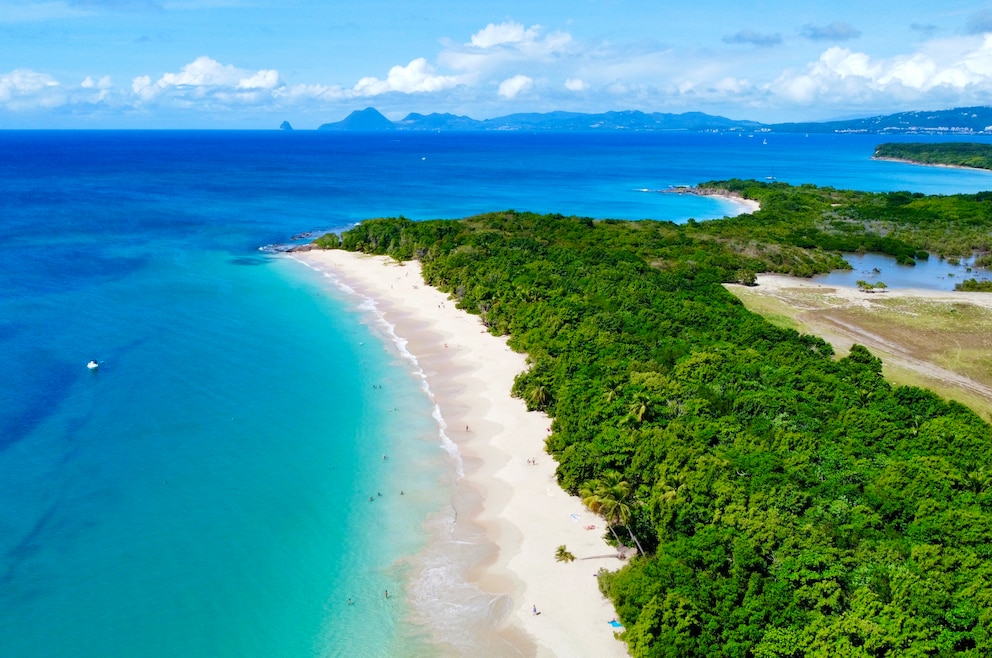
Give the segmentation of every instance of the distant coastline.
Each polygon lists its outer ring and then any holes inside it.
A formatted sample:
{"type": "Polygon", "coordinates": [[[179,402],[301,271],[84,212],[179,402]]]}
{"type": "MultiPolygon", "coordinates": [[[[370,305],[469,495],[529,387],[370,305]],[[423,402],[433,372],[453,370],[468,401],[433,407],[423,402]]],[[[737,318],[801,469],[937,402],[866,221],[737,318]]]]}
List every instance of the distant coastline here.
{"type": "Polygon", "coordinates": [[[878,160],[886,160],[933,166],[966,169],[974,169],[986,171],[992,170],[992,144],[973,142],[917,142],[915,143],[883,143],[876,146],[872,158],[878,160]]]}
{"type": "Polygon", "coordinates": [[[373,107],[352,112],[342,120],[320,124],[319,131],[381,132],[388,131],[418,131],[435,132],[464,131],[581,132],[728,132],[745,134],[766,133],[897,134],[992,135],[992,107],[974,107],[924,112],[906,112],[883,116],[837,121],[768,124],[752,120],[736,119],[699,112],[669,113],[630,110],[590,113],[556,111],[543,113],[519,113],[485,119],[478,119],[449,113],[411,114],[393,122],[373,107]]]}
{"type": "Polygon", "coordinates": [[[953,165],[936,162],[921,162],[917,160],[911,160],[908,158],[886,158],[873,155],[870,159],[882,162],[900,162],[903,164],[914,164],[923,167],[940,167],[944,169],[968,169],[972,171],[990,171],[984,167],[970,167],[966,165],[953,165]]]}
{"type": "Polygon", "coordinates": [[[922,162],[906,158],[872,156],[871,159],[877,161],[882,161],[893,162],[923,166],[941,168],[966,170],[990,172],[988,168],[954,164],[938,163],[922,162]]]}

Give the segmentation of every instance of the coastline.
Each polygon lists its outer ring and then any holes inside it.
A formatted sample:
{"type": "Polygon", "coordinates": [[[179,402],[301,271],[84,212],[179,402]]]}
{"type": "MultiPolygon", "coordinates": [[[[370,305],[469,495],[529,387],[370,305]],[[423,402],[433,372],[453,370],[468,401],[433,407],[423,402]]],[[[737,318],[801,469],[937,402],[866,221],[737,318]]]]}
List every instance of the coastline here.
{"type": "Polygon", "coordinates": [[[495,337],[486,331],[477,317],[457,309],[447,295],[423,283],[418,262],[399,263],[389,258],[335,250],[296,252],[291,257],[335,280],[336,284],[374,301],[375,307],[421,368],[429,394],[434,400],[441,439],[454,444],[453,470],[460,472],[455,482],[452,523],[427,523],[432,536],[425,556],[414,557],[413,582],[409,583],[412,608],[440,644],[463,656],[466,649],[491,655],[524,656],[627,656],[626,645],[616,639],[610,621],[616,617],[612,604],[601,595],[595,575],[600,568],[616,569],[623,565],[603,538],[605,523],[557,485],[554,460],[543,451],[550,422],[545,414],[527,411],[524,402],[509,396],[514,376],[526,367],[526,357],[509,349],[505,337],[495,337]],[[435,611],[452,604],[423,577],[449,548],[467,558],[457,598],[464,600],[471,632],[458,631],[435,611]],[[555,548],[563,544],[578,558],[569,564],[555,561],[555,548]]]}
{"type": "Polygon", "coordinates": [[[750,214],[759,211],[761,207],[759,202],[752,199],[748,199],[737,193],[719,189],[682,186],[678,186],[662,191],[665,193],[699,196],[717,199],[730,202],[739,208],[741,212],[736,215],[745,214],[750,214]]]}
{"type": "Polygon", "coordinates": [[[873,160],[909,164],[928,167],[932,167],[973,171],[977,171],[992,172],[992,170],[980,167],[972,167],[964,165],[958,165],[938,163],[927,163],[903,158],[883,157],[873,156],[869,159],[873,160]]]}

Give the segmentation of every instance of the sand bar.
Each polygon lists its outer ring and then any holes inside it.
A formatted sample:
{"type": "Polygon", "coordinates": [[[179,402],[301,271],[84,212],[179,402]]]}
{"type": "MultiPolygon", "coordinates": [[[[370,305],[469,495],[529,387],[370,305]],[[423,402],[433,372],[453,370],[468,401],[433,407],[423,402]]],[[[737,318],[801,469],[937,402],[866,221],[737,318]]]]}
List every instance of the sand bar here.
{"type": "Polygon", "coordinates": [[[453,441],[463,461],[463,475],[458,485],[474,491],[473,519],[463,520],[483,527],[485,540],[493,545],[492,557],[469,576],[479,588],[508,602],[508,612],[500,630],[518,655],[627,657],[626,645],[616,639],[610,621],[616,616],[612,604],[599,593],[595,573],[601,568],[616,569],[623,565],[615,556],[617,551],[603,541],[604,522],[559,487],[554,477],[555,463],[543,450],[551,422],[543,413],[527,412],[523,401],[509,396],[514,376],[526,367],[525,357],[510,350],[504,337],[491,336],[477,317],[457,309],[447,295],[423,283],[418,262],[397,263],[391,259],[335,250],[295,253],[292,257],[339,280],[357,293],[375,300],[379,310],[421,365],[453,441]],[[573,563],[556,562],[555,549],[563,544],[578,558],[573,563]]]}

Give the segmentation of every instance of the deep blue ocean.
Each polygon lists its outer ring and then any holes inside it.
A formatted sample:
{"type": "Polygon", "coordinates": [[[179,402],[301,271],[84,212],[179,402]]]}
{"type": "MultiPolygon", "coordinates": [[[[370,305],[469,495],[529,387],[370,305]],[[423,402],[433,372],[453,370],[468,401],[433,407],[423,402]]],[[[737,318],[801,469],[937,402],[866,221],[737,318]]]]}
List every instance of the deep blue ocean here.
{"type": "Polygon", "coordinates": [[[508,208],[606,218],[708,219],[735,211],[727,201],[656,193],[667,187],[738,176],[859,189],[957,193],[992,189],[992,173],[870,161],[878,137],[861,135],[403,133],[364,135],[306,132],[0,132],[0,590],[0,657],[424,656],[438,654],[437,641],[457,644],[431,616],[419,556],[429,540],[425,525],[450,515],[455,460],[442,447],[433,408],[415,368],[368,305],[286,256],[258,250],[304,232],[342,229],[367,217],[449,218],[508,208]]]}

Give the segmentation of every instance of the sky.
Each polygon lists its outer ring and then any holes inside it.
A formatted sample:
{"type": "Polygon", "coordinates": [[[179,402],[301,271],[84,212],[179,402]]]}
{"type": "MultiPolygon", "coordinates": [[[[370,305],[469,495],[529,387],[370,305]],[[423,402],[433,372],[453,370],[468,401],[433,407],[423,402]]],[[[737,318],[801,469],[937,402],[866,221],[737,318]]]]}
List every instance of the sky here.
{"type": "Polygon", "coordinates": [[[276,128],[284,119],[297,129],[310,129],[370,106],[396,121],[411,112],[446,112],[483,119],[521,112],[635,110],[672,113],[692,111],[763,122],[814,121],[992,104],[992,7],[987,0],[833,0],[829,2],[778,0],[672,2],[668,0],[506,0],[419,0],[299,1],[245,0],[0,0],[0,128],[276,128]]]}

